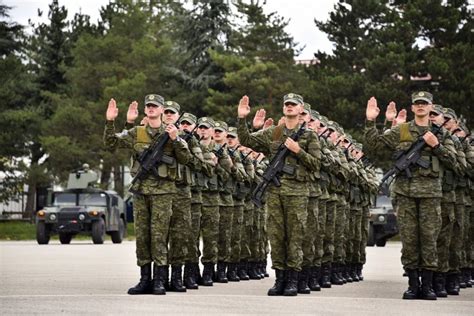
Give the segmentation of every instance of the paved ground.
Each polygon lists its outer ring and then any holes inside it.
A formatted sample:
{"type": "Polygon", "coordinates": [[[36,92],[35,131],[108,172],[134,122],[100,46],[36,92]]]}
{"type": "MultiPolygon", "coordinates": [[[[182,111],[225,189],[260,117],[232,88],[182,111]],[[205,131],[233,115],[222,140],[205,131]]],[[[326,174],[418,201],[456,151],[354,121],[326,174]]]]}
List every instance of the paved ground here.
{"type": "Polygon", "coordinates": [[[126,294],[127,288],[137,283],[139,271],[135,265],[134,242],[126,242],[116,246],[109,241],[103,245],[94,245],[87,241],[74,242],[70,245],[60,245],[57,240],[48,245],[40,246],[32,242],[0,242],[0,311],[1,315],[12,314],[130,314],[239,314],[256,315],[267,314],[382,315],[474,315],[474,288],[463,290],[460,296],[443,299],[434,302],[422,301],[405,301],[401,299],[402,292],[406,289],[407,278],[403,278],[399,259],[401,247],[399,243],[389,243],[383,248],[368,248],[368,262],[364,271],[366,281],[338,286],[308,295],[299,295],[295,297],[267,297],[266,290],[273,285],[273,272],[270,278],[259,281],[251,281],[228,284],[221,284],[181,294],[168,292],[166,296],[130,296],[126,294]]]}

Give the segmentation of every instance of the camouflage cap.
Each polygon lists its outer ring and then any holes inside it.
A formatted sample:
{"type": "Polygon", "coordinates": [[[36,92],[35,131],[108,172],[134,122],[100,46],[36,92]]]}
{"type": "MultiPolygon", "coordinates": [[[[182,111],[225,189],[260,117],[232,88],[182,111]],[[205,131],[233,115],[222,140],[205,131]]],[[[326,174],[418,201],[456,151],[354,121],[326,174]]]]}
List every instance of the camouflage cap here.
{"type": "Polygon", "coordinates": [[[164,105],[164,99],[162,96],[155,94],[150,94],[145,96],[145,105],[150,104],[154,104],[158,106],[160,106],[164,105]]]}
{"type": "Polygon", "coordinates": [[[304,102],[304,108],[303,112],[307,114],[309,114],[311,111],[311,105],[308,103],[304,102]]]}
{"type": "Polygon", "coordinates": [[[457,116],[454,110],[450,108],[443,108],[443,115],[446,117],[448,117],[452,119],[457,120],[457,116]]]}
{"type": "Polygon", "coordinates": [[[283,97],[283,99],[284,103],[288,103],[286,102],[297,104],[302,104],[304,103],[303,98],[302,96],[297,94],[291,93],[288,94],[283,97]]]}
{"type": "Polygon", "coordinates": [[[355,144],[354,142],[354,146],[356,150],[361,151],[363,150],[363,146],[362,143],[360,143],[356,142],[355,144]]]}
{"type": "Polygon", "coordinates": [[[324,125],[324,126],[328,126],[329,125],[328,123],[329,121],[327,117],[322,115],[320,117],[320,123],[324,125]]]}
{"type": "Polygon", "coordinates": [[[186,121],[192,124],[196,124],[197,120],[196,116],[190,113],[184,113],[181,117],[181,118],[180,122],[185,121],[186,121]]]}
{"type": "Polygon", "coordinates": [[[180,105],[177,102],[173,101],[166,101],[164,105],[164,110],[170,110],[176,113],[179,113],[180,109],[180,105]]]}
{"type": "Polygon", "coordinates": [[[321,115],[319,114],[320,113],[314,110],[311,110],[311,117],[314,119],[321,120],[321,115]]]}
{"type": "Polygon", "coordinates": [[[469,134],[469,129],[466,124],[465,122],[460,122],[459,124],[459,128],[467,134],[469,134]]]}
{"type": "Polygon", "coordinates": [[[197,122],[198,126],[202,126],[201,125],[205,126],[209,128],[214,128],[215,122],[212,118],[208,117],[200,117],[197,122]]]}
{"type": "Polygon", "coordinates": [[[351,135],[347,134],[345,134],[344,137],[346,139],[351,143],[354,144],[354,140],[351,135]]]}
{"type": "Polygon", "coordinates": [[[433,96],[431,93],[424,91],[420,91],[413,93],[411,97],[412,97],[412,103],[414,103],[417,101],[423,101],[427,102],[431,104],[433,101],[433,96]]]}
{"type": "Polygon", "coordinates": [[[226,131],[228,130],[228,126],[227,123],[226,123],[222,121],[216,121],[214,125],[214,129],[218,131],[226,131]]]}
{"type": "Polygon", "coordinates": [[[228,136],[232,136],[237,138],[238,137],[237,128],[238,127],[229,127],[228,130],[227,134],[228,136]]]}
{"type": "Polygon", "coordinates": [[[434,104],[433,106],[433,110],[431,111],[438,113],[438,114],[442,114],[443,112],[443,106],[442,106],[438,104],[434,104]]]}

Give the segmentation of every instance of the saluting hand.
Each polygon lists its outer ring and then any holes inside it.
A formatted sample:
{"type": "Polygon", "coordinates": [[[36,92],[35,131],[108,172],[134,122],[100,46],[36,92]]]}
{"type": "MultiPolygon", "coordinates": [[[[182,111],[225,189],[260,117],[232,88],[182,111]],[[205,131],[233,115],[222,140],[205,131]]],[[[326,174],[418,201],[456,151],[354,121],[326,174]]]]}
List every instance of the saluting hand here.
{"type": "Polygon", "coordinates": [[[394,121],[394,125],[398,125],[406,122],[407,117],[407,113],[406,109],[402,109],[398,114],[394,121]]]}
{"type": "Polygon", "coordinates": [[[250,112],[249,100],[248,96],[244,95],[240,100],[238,108],[238,117],[241,118],[245,118],[250,112]]]}
{"type": "Polygon", "coordinates": [[[272,118],[268,118],[265,122],[263,128],[264,129],[266,129],[272,126],[274,122],[272,118]]]}
{"type": "Polygon", "coordinates": [[[292,152],[296,154],[300,152],[301,149],[298,143],[289,137],[288,137],[285,142],[284,145],[292,152]]]}
{"type": "Polygon", "coordinates": [[[385,115],[387,121],[393,121],[395,118],[397,114],[397,111],[395,102],[391,101],[387,107],[385,115]]]}
{"type": "Polygon", "coordinates": [[[139,114],[138,109],[138,103],[137,101],[133,101],[129,106],[127,114],[127,122],[130,123],[134,123],[134,122],[137,118],[139,114]]]}
{"type": "Polygon", "coordinates": [[[108,104],[108,107],[106,113],[106,119],[109,121],[114,121],[115,119],[118,115],[118,109],[116,103],[116,101],[112,98],[111,98],[108,104]]]}
{"type": "Polygon", "coordinates": [[[375,97],[372,97],[368,100],[367,104],[366,113],[366,119],[370,121],[372,121],[376,119],[380,112],[380,110],[377,105],[377,99],[376,101],[375,97]]]}
{"type": "Polygon", "coordinates": [[[256,129],[261,129],[264,124],[266,115],[266,111],[263,109],[259,109],[255,114],[253,121],[253,127],[256,129]]]}

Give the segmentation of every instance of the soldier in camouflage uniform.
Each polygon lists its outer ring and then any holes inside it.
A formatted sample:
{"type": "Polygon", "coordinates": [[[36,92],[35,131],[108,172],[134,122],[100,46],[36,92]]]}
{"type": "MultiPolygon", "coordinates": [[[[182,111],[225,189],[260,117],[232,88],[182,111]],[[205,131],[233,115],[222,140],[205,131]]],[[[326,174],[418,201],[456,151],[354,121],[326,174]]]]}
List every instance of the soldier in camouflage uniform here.
{"type": "Polygon", "coordinates": [[[436,300],[436,295],[433,291],[432,286],[433,271],[437,269],[438,264],[437,260],[436,243],[441,224],[441,209],[440,204],[442,196],[441,176],[442,164],[449,165],[454,163],[455,159],[449,146],[454,146],[445,135],[435,136],[429,129],[431,125],[429,118],[429,114],[432,109],[432,95],[427,92],[419,92],[412,95],[412,110],[415,115],[415,119],[407,123],[397,125],[380,136],[375,126],[375,120],[380,111],[376,99],[372,97],[368,102],[366,113],[367,122],[365,133],[365,138],[370,147],[376,149],[385,145],[394,150],[407,150],[420,135],[428,145],[422,150],[423,159],[430,162],[430,167],[426,169],[418,168],[413,168],[412,173],[413,177],[409,178],[403,173],[397,176],[394,183],[394,191],[397,196],[398,204],[398,219],[402,243],[402,263],[409,276],[409,288],[403,295],[403,299],[415,299],[419,297],[429,300],[436,300]],[[418,271],[421,269],[421,291],[418,271]]]}
{"type": "Polygon", "coordinates": [[[145,99],[145,112],[148,118],[148,125],[135,127],[119,134],[115,133],[114,121],[118,114],[118,110],[115,100],[111,99],[109,103],[106,116],[107,120],[104,133],[104,142],[107,148],[125,147],[133,149],[133,163],[131,172],[134,176],[139,168],[136,158],[150,145],[152,141],[168,133],[170,139],[164,149],[166,155],[172,158],[174,164],[170,165],[160,164],[157,169],[157,175],[149,175],[145,178],[135,183],[131,189],[134,193],[135,228],[136,233],[137,263],[141,271],[140,282],[134,287],[129,289],[128,294],[166,294],[164,286],[168,261],[168,249],[167,245],[169,232],[169,228],[172,212],[172,200],[169,196],[176,193],[175,181],[177,174],[177,163],[187,164],[192,157],[186,143],[178,135],[178,130],[174,124],[161,125],[160,118],[164,101],[160,95],[147,95],[145,99]],[[151,279],[151,262],[154,262],[153,273],[153,283],[151,279]]]}
{"type": "Polygon", "coordinates": [[[274,286],[269,290],[268,295],[283,295],[292,296],[297,295],[297,289],[298,273],[301,269],[303,258],[302,247],[304,231],[306,224],[308,196],[308,173],[318,170],[320,162],[320,144],[314,132],[306,131],[297,142],[288,137],[299,129],[298,116],[302,111],[303,98],[295,94],[289,94],[284,97],[284,105],[283,110],[285,117],[285,124],[277,127],[272,127],[250,134],[245,117],[250,113],[249,99],[245,95],[240,101],[238,109],[239,124],[238,129],[238,136],[243,145],[259,150],[273,157],[282,143],[287,147],[291,153],[286,159],[287,173],[282,174],[280,187],[270,186],[267,193],[268,213],[268,231],[271,248],[273,267],[276,271],[276,281],[274,286]]]}

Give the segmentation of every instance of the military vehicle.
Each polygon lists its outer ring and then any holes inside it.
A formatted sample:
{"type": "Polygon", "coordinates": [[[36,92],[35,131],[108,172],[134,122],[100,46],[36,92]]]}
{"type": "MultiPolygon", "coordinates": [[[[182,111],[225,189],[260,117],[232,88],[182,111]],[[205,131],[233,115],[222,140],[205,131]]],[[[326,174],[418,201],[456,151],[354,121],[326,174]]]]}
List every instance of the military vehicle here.
{"type": "Polygon", "coordinates": [[[52,192],[46,207],[36,213],[36,237],[38,244],[48,244],[52,234],[59,234],[59,239],[62,244],[69,244],[74,236],[78,234],[90,235],[94,244],[101,244],[104,242],[106,233],[110,235],[113,243],[121,243],[126,233],[126,222],[125,204],[122,198],[114,191],[97,189],[93,187],[93,183],[97,182],[98,177],[96,173],[89,169],[88,165],[84,165],[82,169],[69,175],[67,189],[63,191],[52,192]]]}
{"type": "Polygon", "coordinates": [[[375,201],[374,207],[370,208],[369,231],[367,246],[372,246],[376,245],[380,247],[385,246],[387,240],[394,236],[398,234],[398,229],[396,215],[394,211],[392,203],[390,197],[380,192],[375,201]]]}

